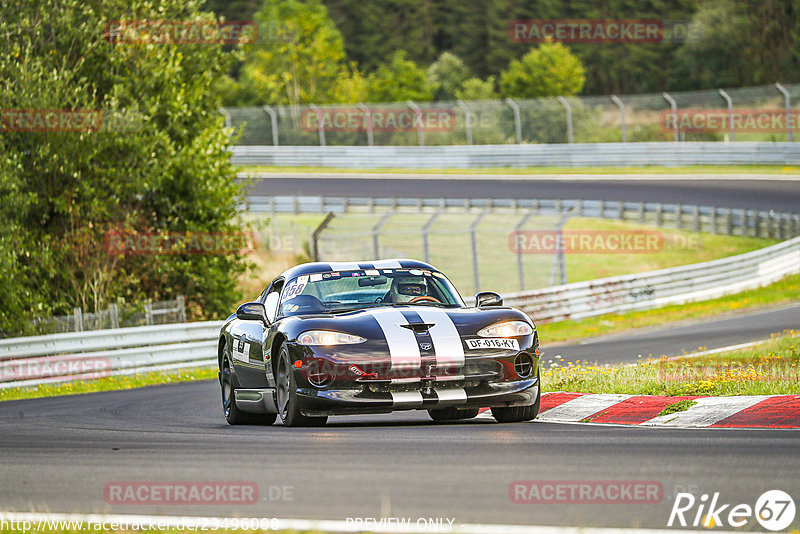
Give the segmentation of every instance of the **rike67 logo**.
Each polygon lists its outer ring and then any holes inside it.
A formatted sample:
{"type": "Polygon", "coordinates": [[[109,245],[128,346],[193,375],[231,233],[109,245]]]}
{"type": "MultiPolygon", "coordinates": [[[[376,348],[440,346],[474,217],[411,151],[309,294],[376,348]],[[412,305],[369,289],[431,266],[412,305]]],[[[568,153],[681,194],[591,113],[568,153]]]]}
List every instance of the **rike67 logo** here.
{"type": "Polygon", "coordinates": [[[720,493],[715,491],[709,502],[709,494],[702,494],[698,500],[692,493],[677,493],[667,526],[696,527],[702,526],[706,528],[723,527],[733,527],[737,528],[746,526],[753,516],[762,528],[771,531],[782,531],[791,525],[795,517],[796,510],[794,501],[790,495],[780,490],[769,490],[762,494],[756,501],[754,507],[744,503],[733,505],[720,502],[720,493]]]}

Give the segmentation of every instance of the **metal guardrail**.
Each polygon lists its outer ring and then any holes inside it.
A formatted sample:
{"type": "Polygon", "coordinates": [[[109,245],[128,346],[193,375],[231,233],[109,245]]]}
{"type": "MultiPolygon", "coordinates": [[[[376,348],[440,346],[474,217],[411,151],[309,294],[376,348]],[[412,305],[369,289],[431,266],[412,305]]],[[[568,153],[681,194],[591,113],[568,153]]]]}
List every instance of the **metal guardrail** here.
{"type": "Polygon", "coordinates": [[[327,167],[366,169],[385,168],[484,168],[552,166],[565,167],[588,166],[648,166],[761,164],[766,165],[800,165],[800,143],[778,142],[739,142],[731,143],[709,142],[645,142],[639,143],[524,144],[502,145],[402,146],[232,146],[232,161],[236,165],[327,167]]]}
{"type": "Polygon", "coordinates": [[[60,381],[90,379],[114,375],[122,375],[181,368],[216,365],[216,342],[222,322],[212,321],[114,329],[6,339],[0,340],[0,388],[8,388],[60,381]]]}
{"type": "MultiPolygon", "coordinates": [[[[216,364],[216,342],[221,321],[119,329],[0,340],[0,388],[27,386],[48,382],[77,380],[180,368],[212,366],[216,364]]],[[[789,274],[800,272],[800,237],[756,251],[703,263],[661,270],[569,284],[538,290],[504,295],[506,304],[522,309],[538,322],[584,317],[628,310],[648,309],[670,304],[713,298],[769,284],[789,274]]]]}
{"type": "Polygon", "coordinates": [[[782,240],[800,235],[800,214],[691,205],[668,204],[651,202],[622,202],[618,201],[550,199],[497,199],[489,198],[467,199],[445,198],[336,197],[314,196],[250,196],[240,208],[254,212],[274,214],[329,213],[341,214],[350,213],[375,213],[392,212],[403,213],[483,211],[488,210],[499,212],[522,212],[537,215],[559,215],[569,211],[573,217],[597,218],[628,221],[657,226],[717,234],[772,238],[782,240]]]}
{"type": "Polygon", "coordinates": [[[614,312],[649,309],[667,305],[714,298],[766,285],[787,275],[800,272],[800,236],[793,239],[759,250],[744,254],[707,262],[648,272],[587,281],[505,295],[506,305],[518,307],[540,322],[567,319],[577,319],[614,312]]]}

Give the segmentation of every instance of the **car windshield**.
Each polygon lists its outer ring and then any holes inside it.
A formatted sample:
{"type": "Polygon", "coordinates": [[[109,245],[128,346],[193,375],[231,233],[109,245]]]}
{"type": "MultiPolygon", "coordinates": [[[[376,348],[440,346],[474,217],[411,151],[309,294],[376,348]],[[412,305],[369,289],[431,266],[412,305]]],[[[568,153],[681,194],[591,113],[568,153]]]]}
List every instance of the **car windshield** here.
{"type": "Polygon", "coordinates": [[[443,307],[463,307],[464,303],[457,291],[446,277],[438,271],[411,269],[333,271],[299,276],[288,281],[282,295],[280,310],[283,316],[343,311],[373,307],[410,304],[443,307]]]}

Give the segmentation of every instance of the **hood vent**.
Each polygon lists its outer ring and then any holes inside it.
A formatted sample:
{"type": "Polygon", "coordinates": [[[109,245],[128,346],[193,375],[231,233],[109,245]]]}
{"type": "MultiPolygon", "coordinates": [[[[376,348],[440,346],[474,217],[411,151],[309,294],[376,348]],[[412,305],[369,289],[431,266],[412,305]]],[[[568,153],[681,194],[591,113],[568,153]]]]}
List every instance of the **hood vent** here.
{"type": "Polygon", "coordinates": [[[408,324],[403,324],[399,326],[413,331],[418,334],[425,333],[432,327],[436,325],[433,323],[412,323],[408,324]]]}

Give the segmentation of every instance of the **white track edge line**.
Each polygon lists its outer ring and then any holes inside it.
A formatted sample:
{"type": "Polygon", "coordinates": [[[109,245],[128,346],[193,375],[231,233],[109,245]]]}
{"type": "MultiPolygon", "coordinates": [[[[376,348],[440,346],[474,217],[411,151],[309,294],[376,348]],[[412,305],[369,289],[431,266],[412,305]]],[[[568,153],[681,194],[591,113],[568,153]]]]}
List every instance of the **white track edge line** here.
{"type": "MultiPolygon", "coordinates": [[[[570,527],[504,524],[454,524],[452,529],[448,527],[420,527],[415,524],[411,527],[389,526],[382,526],[378,523],[371,523],[371,527],[357,526],[355,521],[291,519],[276,519],[272,519],[277,530],[318,531],[337,532],[418,533],[448,532],[470,534],[543,534],[551,533],[562,534],[613,534],[619,532],[630,534],[675,534],[675,530],[665,529],[580,527],[570,527]]],[[[83,524],[122,523],[139,526],[165,525],[172,528],[187,528],[219,523],[227,518],[216,517],[100,514],[0,512],[0,521],[12,521],[38,523],[79,521],[83,524]]],[[[708,531],[692,530],[681,530],[680,532],[699,534],[708,531]]],[[[718,531],[714,532],[728,533],[734,531],[718,531]]]]}

